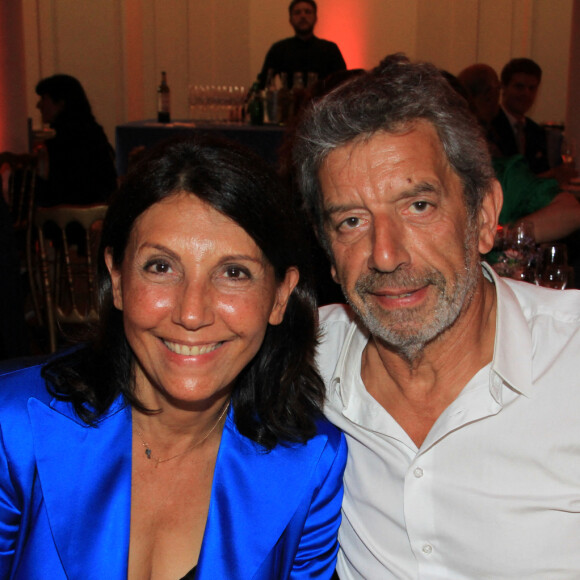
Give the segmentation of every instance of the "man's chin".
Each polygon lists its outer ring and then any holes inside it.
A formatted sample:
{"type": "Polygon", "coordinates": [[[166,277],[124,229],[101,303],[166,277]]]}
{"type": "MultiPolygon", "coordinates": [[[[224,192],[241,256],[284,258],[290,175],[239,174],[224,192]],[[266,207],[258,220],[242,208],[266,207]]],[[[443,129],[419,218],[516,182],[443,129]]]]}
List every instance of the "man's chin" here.
{"type": "Polygon", "coordinates": [[[294,32],[298,35],[305,36],[313,34],[313,27],[308,27],[304,28],[296,27],[294,32]]]}

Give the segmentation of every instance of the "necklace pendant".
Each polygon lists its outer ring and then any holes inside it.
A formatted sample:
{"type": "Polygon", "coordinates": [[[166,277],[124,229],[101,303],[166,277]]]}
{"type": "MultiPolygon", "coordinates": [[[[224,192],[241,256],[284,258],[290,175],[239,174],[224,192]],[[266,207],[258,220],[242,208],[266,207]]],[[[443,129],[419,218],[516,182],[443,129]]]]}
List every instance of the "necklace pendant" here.
{"type": "Polygon", "coordinates": [[[151,459],[151,456],[152,452],[150,448],[146,448],[145,451],[145,453],[148,459],[151,459]]]}

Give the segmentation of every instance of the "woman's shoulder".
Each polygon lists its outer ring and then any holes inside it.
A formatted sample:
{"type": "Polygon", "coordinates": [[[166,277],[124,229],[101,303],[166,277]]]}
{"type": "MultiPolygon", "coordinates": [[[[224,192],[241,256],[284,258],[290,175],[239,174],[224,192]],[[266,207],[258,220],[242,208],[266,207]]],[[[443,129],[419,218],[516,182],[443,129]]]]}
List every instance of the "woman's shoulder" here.
{"type": "Polygon", "coordinates": [[[41,374],[42,364],[29,367],[10,371],[0,374],[0,424],[1,440],[0,457],[9,456],[12,463],[20,465],[30,476],[34,452],[33,438],[30,417],[30,405],[36,402],[49,406],[53,398],[49,393],[41,374]]]}
{"type": "Polygon", "coordinates": [[[344,445],[345,440],[343,432],[329,421],[326,417],[322,416],[316,420],[317,433],[316,433],[315,437],[322,437],[326,439],[328,443],[327,444],[333,449],[337,450],[344,445]]]}
{"type": "Polygon", "coordinates": [[[0,372],[0,416],[16,411],[19,408],[25,408],[32,397],[47,403],[51,401],[52,397],[47,389],[45,380],[40,373],[44,364],[34,364],[36,365],[0,372]]]}

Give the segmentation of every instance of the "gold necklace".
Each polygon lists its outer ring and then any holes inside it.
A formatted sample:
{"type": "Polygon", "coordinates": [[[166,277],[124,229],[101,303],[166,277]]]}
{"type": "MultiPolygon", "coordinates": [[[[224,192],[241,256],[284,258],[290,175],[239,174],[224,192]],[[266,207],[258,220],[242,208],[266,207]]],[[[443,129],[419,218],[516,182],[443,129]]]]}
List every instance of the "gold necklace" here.
{"type": "Polygon", "coordinates": [[[170,461],[187,453],[205,441],[217,427],[228,410],[230,402],[228,401],[224,406],[217,420],[211,428],[198,440],[193,443],[185,450],[171,457],[163,459],[153,456],[151,447],[147,444],[139,427],[136,421],[134,421],[136,433],[141,441],[141,443],[145,450],[145,454],[148,460],[154,459],[155,463],[155,468],[157,468],[160,463],[164,463],[170,461]]]}

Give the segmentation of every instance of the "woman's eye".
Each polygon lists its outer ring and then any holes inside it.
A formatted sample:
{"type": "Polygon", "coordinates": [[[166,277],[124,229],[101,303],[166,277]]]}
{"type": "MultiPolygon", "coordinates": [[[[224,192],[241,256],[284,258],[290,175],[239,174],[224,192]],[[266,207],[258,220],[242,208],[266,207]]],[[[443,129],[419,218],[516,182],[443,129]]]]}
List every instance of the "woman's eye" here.
{"type": "Polygon", "coordinates": [[[225,272],[226,278],[237,279],[245,279],[250,278],[250,274],[248,270],[244,268],[237,266],[227,266],[225,272]]]}
{"type": "Polygon", "coordinates": [[[154,274],[164,274],[171,273],[172,270],[169,262],[158,260],[148,262],[145,266],[145,270],[154,274]]]}

